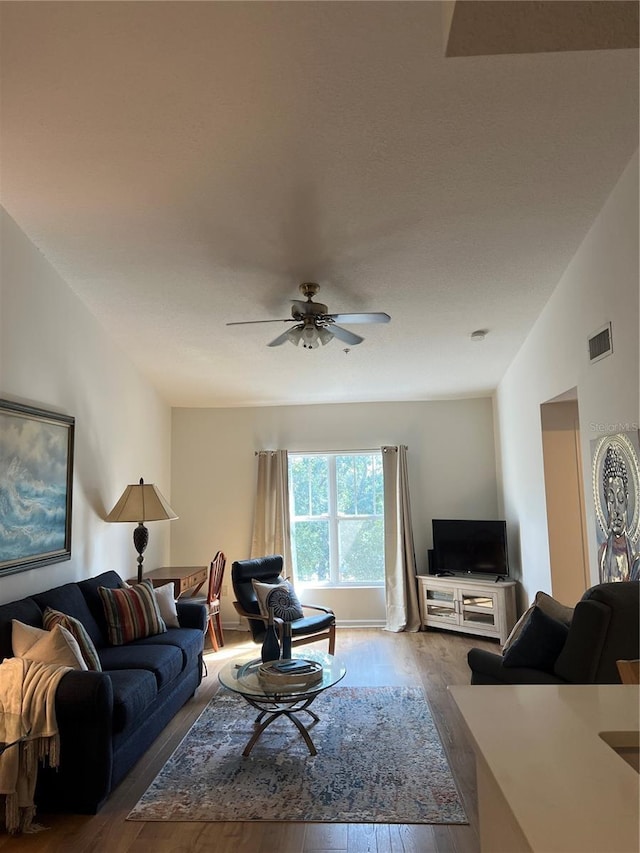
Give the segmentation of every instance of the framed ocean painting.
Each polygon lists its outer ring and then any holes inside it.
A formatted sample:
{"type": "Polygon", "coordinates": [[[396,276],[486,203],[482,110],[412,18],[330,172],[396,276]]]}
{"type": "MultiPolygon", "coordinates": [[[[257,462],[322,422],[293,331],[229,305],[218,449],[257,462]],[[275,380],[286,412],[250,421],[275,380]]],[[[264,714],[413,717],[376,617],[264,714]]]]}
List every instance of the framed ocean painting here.
{"type": "Polygon", "coordinates": [[[0,576],[71,559],[71,520],[75,418],[0,399],[0,576]]]}

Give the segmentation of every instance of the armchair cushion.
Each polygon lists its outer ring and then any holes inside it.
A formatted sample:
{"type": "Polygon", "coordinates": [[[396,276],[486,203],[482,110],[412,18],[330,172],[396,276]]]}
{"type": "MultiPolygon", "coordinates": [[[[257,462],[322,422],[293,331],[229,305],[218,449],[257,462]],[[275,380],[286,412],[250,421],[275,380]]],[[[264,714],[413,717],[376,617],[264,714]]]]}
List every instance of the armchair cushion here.
{"type": "Polygon", "coordinates": [[[335,622],[335,615],[332,611],[320,613],[316,615],[306,616],[291,623],[292,637],[296,637],[314,634],[329,629],[335,622]]]}
{"type": "Polygon", "coordinates": [[[540,607],[535,606],[519,636],[506,652],[503,657],[503,666],[508,667],[529,667],[551,673],[557,660],[564,646],[569,630],[565,624],[549,616],[540,607]]]}
{"type": "MultiPolygon", "coordinates": [[[[257,597],[252,583],[254,579],[262,583],[275,584],[279,582],[283,566],[283,557],[279,555],[270,555],[265,557],[234,561],[232,565],[232,584],[238,604],[245,614],[255,614],[257,618],[261,616],[257,597]]],[[[265,631],[265,625],[261,618],[256,619],[249,619],[249,625],[254,641],[261,641],[265,631]]]]}
{"type": "Polygon", "coordinates": [[[256,594],[252,583],[254,579],[260,582],[273,584],[279,582],[283,566],[283,559],[281,555],[270,555],[265,557],[236,561],[232,563],[232,583],[237,600],[244,611],[258,615],[260,611],[256,594]]]}
{"type": "Polygon", "coordinates": [[[468,654],[468,661],[471,672],[471,684],[493,685],[506,684],[559,684],[566,683],[563,679],[551,673],[528,667],[505,667],[503,663],[503,656],[481,648],[471,648],[468,654]]]}

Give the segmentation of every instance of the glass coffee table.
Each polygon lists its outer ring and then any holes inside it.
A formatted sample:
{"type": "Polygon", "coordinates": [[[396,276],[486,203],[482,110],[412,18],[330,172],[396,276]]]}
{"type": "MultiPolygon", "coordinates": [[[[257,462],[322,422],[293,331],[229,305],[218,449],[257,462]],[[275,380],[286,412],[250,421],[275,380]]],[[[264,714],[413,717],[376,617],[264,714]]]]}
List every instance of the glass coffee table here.
{"type": "Polygon", "coordinates": [[[258,676],[263,661],[252,654],[231,659],[219,672],[219,681],[226,688],[241,695],[249,704],[260,712],[255,720],[256,728],[242,754],[247,757],[263,732],[279,717],[284,716],[291,720],[298,729],[304,740],[311,755],[316,755],[317,751],[307,728],[298,716],[302,711],[310,716],[316,723],[320,719],[309,707],[319,694],[341,681],[346,673],[346,667],[340,659],[325,653],[305,648],[298,653],[292,652],[292,660],[303,660],[318,664],[321,669],[319,680],[311,684],[275,685],[276,679],[272,679],[267,683],[258,676]]]}

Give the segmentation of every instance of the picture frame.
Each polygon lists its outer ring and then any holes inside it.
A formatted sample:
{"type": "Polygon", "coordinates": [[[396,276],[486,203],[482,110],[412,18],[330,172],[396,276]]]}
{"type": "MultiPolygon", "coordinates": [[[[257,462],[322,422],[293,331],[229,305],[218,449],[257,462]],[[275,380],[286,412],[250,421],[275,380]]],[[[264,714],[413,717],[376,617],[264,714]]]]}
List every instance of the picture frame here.
{"type": "Polygon", "coordinates": [[[16,573],[71,559],[71,530],[75,417],[0,399],[0,576],[16,573]]]}
{"type": "Polygon", "coordinates": [[[597,552],[599,583],[617,581],[640,580],[640,431],[633,429],[604,435],[591,441],[592,469],[592,487],[596,514],[597,552]]]}

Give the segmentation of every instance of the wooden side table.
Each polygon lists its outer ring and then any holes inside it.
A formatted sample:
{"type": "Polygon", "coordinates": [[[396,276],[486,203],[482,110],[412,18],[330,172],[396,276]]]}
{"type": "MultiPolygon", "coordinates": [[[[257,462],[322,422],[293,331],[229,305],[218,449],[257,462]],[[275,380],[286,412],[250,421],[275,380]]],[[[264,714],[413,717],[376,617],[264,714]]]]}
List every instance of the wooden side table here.
{"type": "Polygon", "coordinates": [[[171,566],[169,567],[160,567],[147,572],[143,575],[143,579],[151,580],[154,587],[158,587],[170,582],[174,583],[174,595],[176,599],[191,589],[191,596],[195,596],[208,579],[209,566],[171,566]]]}

